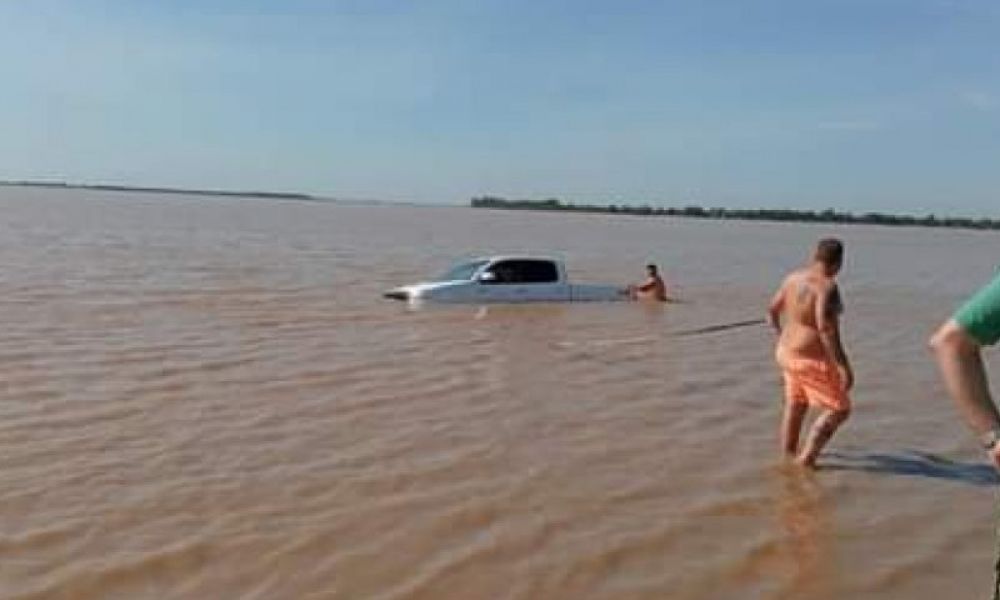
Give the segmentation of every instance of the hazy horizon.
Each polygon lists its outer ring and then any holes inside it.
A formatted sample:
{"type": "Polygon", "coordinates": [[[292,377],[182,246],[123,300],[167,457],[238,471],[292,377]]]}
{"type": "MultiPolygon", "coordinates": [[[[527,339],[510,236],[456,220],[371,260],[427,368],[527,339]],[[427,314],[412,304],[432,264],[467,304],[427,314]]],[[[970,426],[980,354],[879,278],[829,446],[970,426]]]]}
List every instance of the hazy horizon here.
{"type": "MultiPolygon", "coordinates": [[[[490,197],[506,201],[532,201],[558,200],[563,207],[596,208],[613,205],[625,208],[640,208],[645,205],[655,209],[683,209],[689,206],[701,207],[706,210],[720,208],[724,210],[789,210],[795,212],[822,212],[827,210],[859,216],[869,213],[897,216],[952,218],[990,218],[989,214],[886,211],[859,211],[841,210],[831,206],[804,208],[794,206],[772,205],[734,207],[692,204],[651,203],[643,201],[617,198],[610,202],[593,201],[582,202],[553,197],[533,198],[502,197],[494,194],[483,194],[456,201],[428,201],[418,202],[401,199],[389,199],[354,197],[309,193],[293,189],[220,188],[216,187],[192,188],[169,185],[148,186],[141,183],[125,183],[101,181],[26,180],[0,179],[0,187],[44,188],[100,192],[122,193],[195,195],[228,197],[255,196],[272,197],[277,200],[325,201],[352,204],[376,204],[421,207],[466,207],[493,210],[512,210],[506,207],[472,207],[472,202],[478,198],[490,197]]],[[[578,214],[598,214],[608,216],[668,216],[689,218],[689,215],[671,215],[661,214],[647,215],[631,212],[612,213],[599,211],[595,213],[584,212],[578,214]]],[[[739,217],[725,217],[730,220],[746,220],[739,217]]],[[[533,208],[528,211],[538,211],[544,209],[533,208]]]]}

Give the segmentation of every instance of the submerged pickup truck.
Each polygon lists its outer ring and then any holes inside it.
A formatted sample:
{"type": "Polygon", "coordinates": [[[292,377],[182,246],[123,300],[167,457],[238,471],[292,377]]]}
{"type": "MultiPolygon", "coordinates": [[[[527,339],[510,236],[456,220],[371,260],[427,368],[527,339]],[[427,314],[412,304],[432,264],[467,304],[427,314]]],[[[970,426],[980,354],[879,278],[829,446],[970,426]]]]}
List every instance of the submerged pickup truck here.
{"type": "Polygon", "coordinates": [[[568,282],[563,264],[556,259],[521,256],[494,256],[476,259],[456,266],[432,281],[399,287],[383,293],[386,298],[415,302],[425,301],[455,303],[567,302],[580,301],[616,301],[629,299],[629,291],[623,286],[588,284],[572,284],[568,282]]]}

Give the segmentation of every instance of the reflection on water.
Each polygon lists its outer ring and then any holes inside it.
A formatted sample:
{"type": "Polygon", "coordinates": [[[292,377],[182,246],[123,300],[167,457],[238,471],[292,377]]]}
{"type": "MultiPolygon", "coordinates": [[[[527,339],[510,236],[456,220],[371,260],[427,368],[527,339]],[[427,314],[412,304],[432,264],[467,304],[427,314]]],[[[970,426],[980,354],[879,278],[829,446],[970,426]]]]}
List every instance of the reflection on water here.
{"type": "Polygon", "coordinates": [[[834,597],[837,566],[831,513],[821,484],[814,473],[792,466],[787,466],[778,470],[774,477],[777,512],[783,532],[782,542],[790,575],[788,583],[780,597],[791,599],[796,598],[820,599],[834,597]]]}

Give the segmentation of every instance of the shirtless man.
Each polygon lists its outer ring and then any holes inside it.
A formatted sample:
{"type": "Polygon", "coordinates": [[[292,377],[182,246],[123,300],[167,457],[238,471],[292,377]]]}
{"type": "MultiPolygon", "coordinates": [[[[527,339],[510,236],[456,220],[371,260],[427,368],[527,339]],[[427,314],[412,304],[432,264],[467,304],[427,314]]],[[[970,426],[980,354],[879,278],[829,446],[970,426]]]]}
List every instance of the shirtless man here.
{"type": "Polygon", "coordinates": [[[829,238],[818,241],[810,264],[789,274],[773,298],[769,311],[769,320],[779,336],[776,351],[776,359],[783,373],[785,385],[785,400],[781,431],[781,443],[784,454],[802,466],[815,468],[816,460],[825,445],[850,414],[849,391],[853,385],[853,371],[840,339],[839,320],[843,306],[835,278],[843,263],[843,245],[838,239],[829,238]],[[810,404],[823,411],[812,425],[804,448],[799,452],[799,438],[803,421],[810,404]]]}
{"type": "Polygon", "coordinates": [[[669,301],[665,284],[658,272],[658,267],[654,264],[650,264],[646,266],[647,272],[647,279],[639,285],[629,286],[630,295],[635,299],[651,299],[663,302],[669,301]]]}

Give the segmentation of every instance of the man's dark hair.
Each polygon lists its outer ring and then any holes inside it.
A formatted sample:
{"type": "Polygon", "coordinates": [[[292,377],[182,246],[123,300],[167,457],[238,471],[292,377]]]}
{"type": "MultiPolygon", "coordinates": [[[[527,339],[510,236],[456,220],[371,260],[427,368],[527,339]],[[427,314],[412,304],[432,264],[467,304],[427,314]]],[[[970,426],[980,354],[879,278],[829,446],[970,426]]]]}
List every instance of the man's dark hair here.
{"type": "Polygon", "coordinates": [[[659,271],[656,265],[651,263],[646,265],[646,269],[649,271],[655,272],[659,271]]]}
{"type": "Polygon", "coordinates": [[[820,240],[817,244],[814,256],[815,260],[829,266],[836,266],[842,264],[844,250],[842,242],[838,239],[834,238],[825,238],[820,240]]]}

